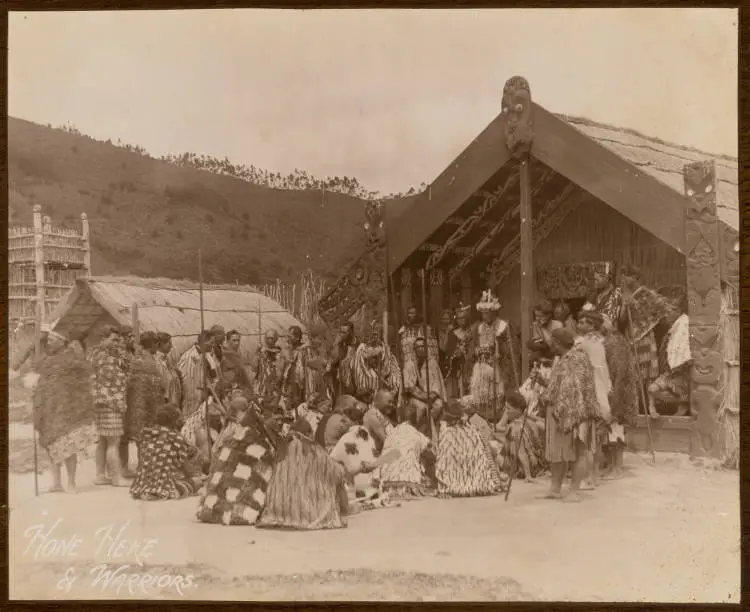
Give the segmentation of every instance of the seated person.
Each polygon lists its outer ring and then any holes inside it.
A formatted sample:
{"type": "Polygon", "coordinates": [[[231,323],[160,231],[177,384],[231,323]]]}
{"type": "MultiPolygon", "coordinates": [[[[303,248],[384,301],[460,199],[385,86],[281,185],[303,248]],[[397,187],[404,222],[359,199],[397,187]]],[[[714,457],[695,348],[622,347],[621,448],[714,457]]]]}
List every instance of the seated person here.
{"type": "Polygon", "coordinates": [[[467,420],[462,403],[457,400],[451,400],[440,416],[440,428],[436,456],[436,475],[438,494],[443,497],[465,497],[491,495],[501,492],[507,485],[507,478],[504,478],[492,456],[488,442],[483,438],[478,429],[467,420]]]}
{"type": "Polygon", "coordinates": [[[508,462],[512,477],[523,476],[528,483],[545,469],[544,455],[545,433],[545,424],[543,419],[530,414],[526,416],[524,426],[524,414],[527,410],[527,404],[525,398],[519,391],[511,390],[506,393],[505,400],[505,411],[499,427],[505,431],[504,450],[504,462],[508,462]],[[516,462],[516,452],[518,456],[516,462]]]}
{"type": "Polygon", "coordinates": [[[173,406],[165,406],[159,410],[156,416],[156,424],[144,427],[140,433],[139,442],[139,459],[136,477],[130,489],[131,497],[140,500],[158,500],[179,499],[196,494],[202,483],[203,478],[197,460],[198,452],[196,448],[190,446],[180,433],[181,419],[181,412],[173,406]]]}

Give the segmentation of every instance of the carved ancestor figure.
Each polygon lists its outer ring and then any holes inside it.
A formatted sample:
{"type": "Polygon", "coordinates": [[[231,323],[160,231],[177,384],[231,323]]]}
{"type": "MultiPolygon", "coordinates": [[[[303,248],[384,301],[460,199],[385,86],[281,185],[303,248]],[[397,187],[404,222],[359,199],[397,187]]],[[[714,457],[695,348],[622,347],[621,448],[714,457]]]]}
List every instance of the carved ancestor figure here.
{"type": "Polygon", "coordinates": [[[507,145],[513,157],[518,158],[526,156],[530,152],[533,136],[533,123],[532,104],[529,83],[524,77],[514,76],[507,81],[504,87],[502,99],[502,112],[506,117],[505,135],[507,145]]]}
{"type": "Polygon", "coordinates": [[[720,242],[716,205],[716,178],[714,161],[685,164],[683,171],[685,191],[689,202],[686,211],[686,251],[689,328],[692,356],[690,401],[691,411],[696,417],[695,432],[705,452],[717,450],[718,419],[717,412],[721,402],[720,382],[723,363],[721,341],[718,333],[721,307],[720,262],[719,254],[720,242]]]}
{"type": "Polygon", "coordinates": [[[332,288],[318,302],[318,312],[324,322],[331,328],[339,327],[352,317],[365,304],[370,319],[380,316],[385,305],[387,282],[385,247],[385,234],[382,202],[368,202],[365,208],[365,220],[364,227],[367,246],[365,251],[346,271],[332,288]]]}

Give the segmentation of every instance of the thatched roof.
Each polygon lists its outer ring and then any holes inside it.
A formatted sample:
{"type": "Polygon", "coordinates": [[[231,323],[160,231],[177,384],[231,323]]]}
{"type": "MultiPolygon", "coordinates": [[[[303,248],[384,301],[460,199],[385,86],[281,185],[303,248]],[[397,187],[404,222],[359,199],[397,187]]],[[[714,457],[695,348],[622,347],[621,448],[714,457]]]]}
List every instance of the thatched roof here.
{"type": "MultiPolygon", "coordinates": [[[[94,277],[78,279],[75,287],[64,297],[51,317],[53,330],[77,341],[83,339],[100,325],[110,322],[131,325],[133,304],[138,304],[138,318],[140,331],[161,331],[172,335],[175,352],[179,355],[194,342],[201,328],[199,287],[196,283],[163,279],[144,279],[133,277],[94,277]]],[[[204,286],[204,323],[206,328],[219,324],[228,331],[235,329],[242,334],[242,353],[247,358],[255,352],[261,335],[272,329],[284,335],[290,326],[297,325],[304,329],[303,325],[275,301],[250,287],[227,285],[204,286]]]]}
{"type": "Polygon", "coordinates": [[[568,116],[556,115],[622,158],[681,194],[685,191],[682,170],[685,163],[714,159],[716,165],[717,183],[716,197],[719,218],[735,230],[739,231],[739,216],[738,159],[729,156],[712,154],[690,147],[669,143],[659,139],[641,134],[634,130],[599,123],[589,119],[568,116]]]}

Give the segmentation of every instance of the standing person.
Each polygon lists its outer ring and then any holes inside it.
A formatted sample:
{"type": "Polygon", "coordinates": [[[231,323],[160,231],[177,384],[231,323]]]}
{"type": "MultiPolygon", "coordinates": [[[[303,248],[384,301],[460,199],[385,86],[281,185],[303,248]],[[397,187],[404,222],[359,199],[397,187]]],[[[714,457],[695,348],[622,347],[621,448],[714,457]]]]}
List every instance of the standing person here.
{"type": "Polygon", "coordinates": [[[392,353],[389,346],[383,341],[382,326],[377,320],[371,323],[371,332],[367,342],[362,342],[356,350],[353,367],[354,384],[357,397],[373,397],[379,389],[387,389],[393,394],[398,404],[401,392],[401,373],[399,364],[397,359],[392,353]]]}
{"type": "Polygon", "coordinates": [[[96,418],[96,426],[98,438],[96,454],[96,477],[95,484],[102,485],[127,486],[122,477],[120,450],[120,442],[124,434],[124,418],[127,408],[127,394],[129,357],[125,341],[120,330],[113,327],[106,327],[103,331],[101,340],[92,350],[89,357],[92,368],[92,387],[96,418]]]}
{"type": "Polygon", "coordinates": [[[471,305],[459,307],[456,312],[456,324],[448,336],[445,347],[446,375],[446,381],[447,393],[450,398],[458,398],[468,395],[473,366],[472,357],[473,348],[472,344],[473,336],[471,326],[471,305]]]}
{"type": "Polygon", "coordinates": [[[347,321],[340,329],[335,339],[332,358],[332,364],[335,374],[335,392],[336,398],[342,395],[354,395],[356,391],[353,374],[355,353],[360,344],[359,338],[355,335],[354,326],[353,322],[347,321]]]}
{"type": "Polygon", "coordinates": [[[303,344],[303,336],[301,328],[295,325],[289,328],[287,336],[287,346],[284,352],[284,372],[282,386],[282,393],[286,401],[288,410],[294,411],[305,400],[307,381],[307,365],[308,347],[303,344]]]}
{"type": "Polygon", "coordinates": [[[595,310],[603,316],[605,316],[615,325],[619,325],[623,311],[623,293],[621,288],[615,285],[614,270],[610,263],[606,262],[604,271],[594,271],[594,281],[596,292],[596,297],[593,305],[595,310]]]}
{"type": "Polygon", "coordinates": [[[544,300],[535,306],[533,310],[534,319],[532,325],[531,341],[542,340],[548,347],[551,342],[551,332],[555,329],[563,327],[563,323],[554,318],[554,308],[548,301],[544,300]]]}
{"type": "Polygon", "coordinates": [[[414,357],[406,361],[403,374],[404,396],[408,404],[415,412],[419,430],[424,434],[429,436],[436,442],[437,432],[434,420],[436,415],[432,413],[440,409],[446,400],[445,388],[433,382],[433,371],[429,368],[429,382],[428,378],[428,370],[430,362],[426,340],[422,337],[417,337],[413,346],[414,357]]]}
{"type": "Polygon", "coordinates": [[[225,342],[227,338],[226,332],[223,326],[217,324],[211,327],[210,332],[212,339],[212,353],[217,363],[221,366],[223,360],[225,348],[225,342]]]}
{"type": "Polygon", "coordinates": [[[508,323],[499,318],[500,303],[492,294],[491,289],[483,292],[482,298],[477,305],[477,310],[481,313],[482,320],[475,328],[475,358],[470,385],[470,394],[474,399],[478,411],[485,420],[492,421],[493,413],[493,407],[501,405],[506,384],[509,356],[509,351],[500,344],[506,345],[509,340],[507,335],[508,323]]]}
{"type": "Polygon", "coordinates": [[[635,427],[638,410],[638,396],[636,364],[632,354],[630,344],[624,334],[624,325],[615,330],[609,320],[605,318],[603,328],[604,334],[604,345],[608,367],[612,383],[612,392],[610,396],[610,405],[612,412],[612,421],[605,448],[605,454],[608,460],[608,472],[617,477],[622,476],[624,447],[626,442],[626,427],[635,427]]]}
{"type": "MultiPolygon", "coordinates": [[[[162,382],[161,372],[154,356],[157,349],[157,336],[152,332],[147,331],[141,334],[140,344],[130,362],[127,396],[128,409],[125,420],[125,434],[128,441],[133,440],[140,449],[139,436],[144,427],[148,427],[154,424],[157,411],[166,404],[162,382]]],[[[121,453],[121,461],[123,468],[123,476],[130,478],[136,476],[127,469],[129,454],[121,453]]],[[[139,450],[138,456],[140,461],[142,455],[139,450]]]]}
{"type": "Polygon", "coordinates": [[[255,393],[262,397],[267,397],[275,391],[280,391],[281,379],[283,375],[284,369],[282,350],[278,345],[279,334],[274,330],[268,330],[265,334],[263,341],[263,345],[258,348],[255,373],[255,393]]]}
{"type": "Polygon", "coordinates": [[[90,449],[97,441],[94,407],[90,384],[91,369],[82,352],[73,345],[66,346],[67,339],[52,331],[47,334],[45,353],[38,361],[39,380],[34,390],[34,426],[39,434],[39,445],[47,450],[52,464],[51,470],[53,478],[52,492],[62,492],[62,463],[66,466],[68,491],[76,492],[77,455],[90,449]]]}
{"type": "Polygon", "coordinates": [[[173,348],[171,335],[165,332],[158,332],[156,336],[156,348],[155,359],[160,370],[165,397],[166,402],[182,410],[183,398],[182,379],[172,355],[173,348]]]}
{"type": "Polygon", "coordinates": [[[415,362],[417,358],[415,350],[417,339],[421,338],[426,348],[426,356],[429,372],[430,392],[434,391],[442,398],[446,397],[445,385],[440,365],[440,359],[438,341],[431,326],[422,324],[422,321],[415,306],[410,306],[406,314],[406,323],[399,331],[404,373],[404,379],[406,379],[406,370],[409,364],[415,362]]]}
{"type": "Polygon", "coordinates": [[[605,351],[602,333],[603,316],[596,311],[583,309],[579,314],[578,327],[580,336],[577,342],[586,353],[594,369],[594,382],[599,412],[594,448],[587,458],[589,469],[590,484],[592,488],[597,485],[598,477],[598,465],[600,457],[600,451],[607,442],[611,412],[609,398],[612,391],[612,384],[605,351]]]}
{"type": "Polygon", "coordinates": [[[329,356],[330,345],[327,339],[328,329],[323,323],[314,323],[309,326],[308,334],[309,340],[306,358],[306,365],[307,377],[305,387],[305,400],[315,394],[322,397],[328,398],[331,393],[327,378],[331,368],[331,360],[329,356]]]}
{"type": "Polygon", "coordinates": [[[440,321],[438,332],[438,344],[440,359],[440,363],[444,366],[447,354],[447,347],[450,336],[454,326],[454,312],[449,309],[442,309],[440,316],[440,321]]]}
{"type": "Polygon", "coordinates": [[[208,395],[207,388],[218,380],[219,368],[212,351],[212,336],[211,332],[204,330],[199,335],[195,344],[186,351],[180,358],[177,366],[184,384],[183,391],[184,395],[183,410],[183,417],[187,418],[195,412],[208,395]]]}
{"type": "Polygon", "coordinates": [[[546,415],[546,434],[545,459],[549,463],[552,476],[548,498],[558,499],[562,497],[562,484],[569,464],[573,464],[573,479],[570,487],[571,501],[580,499],[580,488],[587,469],[587,457],[595,447],[595,423],[599,416],[599,411],[594,382],[594,370],[588,356],[581,345],[574,345],[574,336],[567,329],[558,329],[552,332],[552,348],[560,358],[555,362],[545,391],[542,395],[541,402],[546,415]]]}
{"type": "Polygon", "coordinates": [[[574,338],[578,335],[576,321],[571,312],[569,305],[564,300],[560,300],[555,304],[553,312],[554,319],[564,327],[572,334],[574,338]]]}
{"type": "Polygon", "coordinates": [[[227,333],[226,346],[223,348],[221,369],[223,378],[225,382],[231,388],[237,388],[249,391],[252,387],[240,350],[241,342],[241,335],[238,331],[233,329],[227,333]]]}

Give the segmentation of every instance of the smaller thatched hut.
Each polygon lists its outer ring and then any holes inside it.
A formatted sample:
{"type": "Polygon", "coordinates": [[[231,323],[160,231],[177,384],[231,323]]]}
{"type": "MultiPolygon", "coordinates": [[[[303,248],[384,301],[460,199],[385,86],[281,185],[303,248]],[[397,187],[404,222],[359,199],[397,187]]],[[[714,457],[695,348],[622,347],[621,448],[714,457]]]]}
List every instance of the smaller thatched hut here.
{"type": "MultiPolygon", "coordinates": [[[[63,298],[52,316],[51,328],[72,340],[84,341],[106,324],[132,325],[134,308],[137,304],[137,318],[140,331],[166,332],[172,336],[175,353],[177,357],[194,342],[201,329],[199,285],[189,282],[164,279],[146,279],[134,277],[93,277],[78,279],[74,288],[63,298]]],[[[222,325],[227,332],[234,329],[242,334],[241,353],[246,362],[252,361],[262,336],[269,330],[275,330],[283,337],[291,325],[298,325],[304,330],[303,325],[275,301],[250,287],[227,285],[204,285],[203,298],[204,324],[207,329],[214,325],[222,325]]]]}

